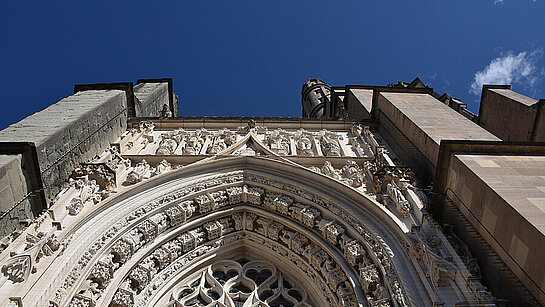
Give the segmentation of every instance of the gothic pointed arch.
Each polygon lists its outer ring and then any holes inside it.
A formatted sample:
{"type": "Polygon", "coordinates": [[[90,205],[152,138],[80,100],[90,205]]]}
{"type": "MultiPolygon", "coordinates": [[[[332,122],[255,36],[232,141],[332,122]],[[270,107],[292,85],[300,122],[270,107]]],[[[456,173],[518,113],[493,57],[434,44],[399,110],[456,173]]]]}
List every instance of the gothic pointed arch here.
{"type": "MultiPolygon", "coordinates": [[[[404,297],[402,285],[392,260],[395,251],[401,252],[400,246],[390,247],[384,239],[390,237],[392,242],[405,231],[386,210],[369,199],[363,202],[358,193],[328,178],[302,167],[297,168],[274,160],[258,157],[232,157],[182,169],[135,186],[123,195],[113,197],[89,218],[74,229],[72,236],[87,233],[86,228],[103,229],[102,233],[95,232],[96,241],[90,242],[79,262],[86,262],[78,280],[64,296],[58,303],[62,305],[67,298],[77,301],[88,297],[102,304],[122,298],[124,293],[136,301],[140,292],[150,283],[159,288],[152,276],[159,276],[164,269],[176,267],[169,262],[184,261],[184,267],[194,267],[211,254],[224,254],[223,249],[239,248],[239,258],[269,255],[269,262],[285,270],[287,276],[294,271],[304,278],[298,282],[314,286],[304,289],[319,305],[338,304],[345,299],[348,305],[358,302],[362,304],[368,300],[390,299],[396,295],[404,297]],[[180,253],[174,252],[174,246],[182,246],[180,253]],[[319,296],[310,289],[322,289],[319,296]],[[359,200],[349,199],[350,192],[359,200]],[[187,260],[187,253],[195,260],[187,260]],[[101,225],[113,225],[106,229],[101,225]],[[369,220],[366,225],[360,220],[369,220]]],[[[146,292],[142,297],[153,297],[152,293],[146,292]]],[[[406,304],[404,298],[398,303],[406,304]]]]}
{"type": "MultiPolygon", "coordinates": [[[[219,143],[212,156],[196,155],[215,147],[217,139],[207,138],[202,142],[191,138],[208,134],[204,130],[192,132],[183,140],[174,133],[165,133],[159,141],[153,135],[149,124],[141,124],[140,137],[158,146],[151,149],[142,147],[151,163],[136,155],[121,155],[115,147],[106,154],[110,162],[85,165],[87,169],[77,170],[82,176],[70,181],[70,187],[59,195],[55,207],[34,226],[36,231],[47,228],[43,221],[53,222],[54,229],[33,239],[32,247],[9,259],[2,270],[22,285],[15,300],[33,293],[41,293],[35,301],[38,305],[63,306],[342,306],[398,306],[425,305],[439,300],[438,292],[467,299],[467,292],[451,293],[467,286],[468,271],[431,219],[407,200],[398,185],[410,184],[394,176],[404,178],[405,170],[395,166],[382,147],[374,150],[390,165],[377,170],[369,158],[363,164],[372,176],[364,176],[357,163],[338,156],[342,151],[335,135],[324,130],[314,136],[314,145],[297,147],[292,138],[289,152],[300,152],[303,157],[286,157],[286,140],[260,140],[252,127],[240,140],[230,139],[228,149],[219,143]],[[330,160],[345,165],[340,172],[324,157],[318,157],[325,165],[321,168],[300,164],[311,155],[310,149],[331,155],[330,160]],[[187,155],[175,155],[183,141],[187,155]],[[119,177],[123,183],[115,190],[110,188],[119,177]],[[364,186],[383,192],[371,194],[364,186]],[[43,290],[40,282],[48,282],[50,286],[43,290]],[[41,272],[33,267],[41,261],[41,272]],[[166,158],[179,163],[176,168],[166,158]]],[[[404,193],[416,204],[421,203],[415,191],[405,188],[404,193]]],[[[298,136],[303,144],[307,132],[300,130],[298,136]]],[[[231,135],[229,131],[223,131],[226,141],[231,135]]]]}

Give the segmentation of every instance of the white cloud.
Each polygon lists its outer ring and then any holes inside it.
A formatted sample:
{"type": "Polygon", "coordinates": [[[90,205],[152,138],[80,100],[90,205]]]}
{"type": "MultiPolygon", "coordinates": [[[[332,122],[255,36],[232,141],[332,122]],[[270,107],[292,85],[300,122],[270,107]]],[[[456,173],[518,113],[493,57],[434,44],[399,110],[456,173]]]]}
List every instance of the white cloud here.
{"type": "MultiPolygon", "coordinates": [[[[504,0],[494,0],[494,4],[503,4],[504,0]]],[[[532,2],[537,2],[537,0],[532,0],[532,2]]]]}
{"type": "Polygon", "coordinates": [[[512,84],[513,82],[522,83],[524,87],[532,87],[537,81],[539,74],[536,67],[536,62],[543,52],[541,49],[531,52],[525,51],[516,55],[510,51],[503,55],[492,60],[484,70],[476,72],[474,76],[474,81],[472,82],[470,92],[479,95],[482,89],[483,84],[512,84]]]}

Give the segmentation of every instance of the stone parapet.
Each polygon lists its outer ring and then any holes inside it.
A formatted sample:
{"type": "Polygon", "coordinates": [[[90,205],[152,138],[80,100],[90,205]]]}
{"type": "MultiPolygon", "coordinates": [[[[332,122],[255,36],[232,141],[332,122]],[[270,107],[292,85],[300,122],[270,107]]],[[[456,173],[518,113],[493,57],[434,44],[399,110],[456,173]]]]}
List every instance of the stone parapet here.
{"type": "Polygon", "coordinates": [[[135,107],[136,115],[140,117],[172,117],[169,104],[169,98],[168,83],[141,83],[135,86],[134,89],[135,107]],[[164,108],[170,112],[170,116],[164,112],[164,108]]]}
{"type": "Polygon", "coordinates": [[[171,78],[163,78],[161,79],[141,79],[137,80],[137,84],[134,88],[135,108],[135,116],[140,117],[175,117],[179,116],[178,96],[174,92],[171,78]]]}
{"type": "Polygon", "coordinates": [[[395,92],[380,92],[374,105],[372,112],[377,118],[385,130],[383,134],[387,137],[389,135],[396,136],[396,140],[386,139],[389,143],[400,143],[399,148],[393,148],[401,157],[405,155],[403,152],[410,149],[420,154],[416,156],[408,153],[409,160],[403,162],[410,164],[415,161],[426,160],[428,165],[422,168],[414,166],[414,170],[420,175],[432,178],[435,173],[441,140],[481,140],[498,141],[498,138],[429,94],[423,93],[395,92]],[[395,131],[387,128],[395,126],[395,131]],[[410,146],[402,145],[410,142],[410,146]]]}
{"type": "Polygon", "coordinates": [[[492,85],[485,85],[483,89],[483,93],[480,106],[478,121],[480,125],[498,137],[505,141],[530,142],[541,142],[545,141],[545,125],[544,120],[541,115],[543,107],[545,101],[541,100],[539,101],[510,90],[510,86],[492,85]]]}
{"type": "Polygon", "coordinates": [[[348,118],[352,120],[366,120],[370,119],[371,115],[372,102],[373,98],[373,89],[365,89],[351,88],[347,86],[345,102],[345,106],[348,113],[348,118]]]}
{"type": "Polygon", "coordinates": [[[120,90],[88,90],[78,92],[41,111],[30,116],[0,132],[0,142],[28,142],[35,147],[40,172],[44,187],[44,195],[47,202],[51,201],[59,191],[71,173],[80,163],[88,160],[104,150],[113,141],[126,130],[127,116],[127,100],[125,92],[120,90]]]}

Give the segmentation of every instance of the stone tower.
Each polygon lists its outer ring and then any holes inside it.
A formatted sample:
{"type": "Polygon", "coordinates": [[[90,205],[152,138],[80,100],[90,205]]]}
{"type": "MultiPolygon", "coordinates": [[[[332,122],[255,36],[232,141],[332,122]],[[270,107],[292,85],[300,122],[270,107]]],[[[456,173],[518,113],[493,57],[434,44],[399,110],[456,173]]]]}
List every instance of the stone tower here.
{"type": "Polygon", "coordinates": [[[302,100],[303,118],[317,118],[328,117],[327,110],[329,110],[331,103],[331,88],[326,83],[319,79],[310,79],[303,85],[302,92],[302,100]]]}
{"type": "Polygon", "coordinates": [[[74,94],[0,132],[0,180],[2,217],[0,304],[4,306],[452,306],[535,305],[545,303],[545,268],[541,259],[544,244],[545,154],[542,112],[543,100],[537,101],[511,91],[509,86],[484,86],[479,115],[471,113],[461,101],[446,94],[439,95],[418,79],[382,86],[349,85],[333,87],[318,79],[309,79],[302,88],[303,118],[264,118],[180,117],[171,79],[146,79],[133,83],[76,85],[74,94]],[[505,112],[525,121],[506,121],[505,112]]]}

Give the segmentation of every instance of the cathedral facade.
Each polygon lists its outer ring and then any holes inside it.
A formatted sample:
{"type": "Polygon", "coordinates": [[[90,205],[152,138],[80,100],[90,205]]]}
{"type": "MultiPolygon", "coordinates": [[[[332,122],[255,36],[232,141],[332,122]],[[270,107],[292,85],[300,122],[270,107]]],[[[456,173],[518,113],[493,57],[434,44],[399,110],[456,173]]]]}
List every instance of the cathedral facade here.
{"type": "Polygon", "coordinates": [[[2,208],[0,300],[1,306],[247,306],[533,306],[545,303],[544,228],[545,222],[545,126],[541,111],[543,103],[511,91],[508,86],[484,86],[479,115],[469,112],[462,102],[445,94],[439,95],[416,78],[413,82],[374,86],[352,85],[333,87],[318,79],[311,79],[302,86],[302,118],[180,117],[171,79],[145,79],[132,83],[76,85],[74,94],[0,132],[2,208]]]}

